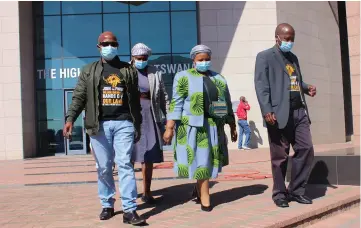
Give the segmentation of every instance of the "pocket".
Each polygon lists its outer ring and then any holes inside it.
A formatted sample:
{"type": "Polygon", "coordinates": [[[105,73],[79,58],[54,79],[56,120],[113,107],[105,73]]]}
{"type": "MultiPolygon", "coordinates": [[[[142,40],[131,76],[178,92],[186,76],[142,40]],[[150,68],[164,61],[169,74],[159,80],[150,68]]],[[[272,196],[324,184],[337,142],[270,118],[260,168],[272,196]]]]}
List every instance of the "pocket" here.
{"type": "Polygon", "coordinates": [[[273,104],[270,106],[274,107],[278,106],[278,104],[273,104]]]}

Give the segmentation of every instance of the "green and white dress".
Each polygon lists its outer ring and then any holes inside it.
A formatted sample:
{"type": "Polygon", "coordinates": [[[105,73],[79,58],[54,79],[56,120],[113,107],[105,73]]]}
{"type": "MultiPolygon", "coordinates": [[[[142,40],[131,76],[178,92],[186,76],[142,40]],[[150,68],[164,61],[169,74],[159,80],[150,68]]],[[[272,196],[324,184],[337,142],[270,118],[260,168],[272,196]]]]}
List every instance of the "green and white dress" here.
{"type": "Polygon", "coordinates": [[[211,72],[209,77],[217,87],[219,99],[226,100],[228,111],[228,115],[222,120],[212,118],[205,116],[204,103],[203,76],[194,69],[180,72],[176,74],[173,85],[173,94],[167,118],[169,120],[174,120],[177,122],[176,133],[176,142],[174,148],[175,170],[179,177],[185,177],[200,180],[213,178],[217,177],[223,166],[228,165],[228,156],[227,139],[224,130],[224,124],[234,124],[235,120],[232,108],[230,96],[227,84],[224,77],[215,72],[211,72]]]}

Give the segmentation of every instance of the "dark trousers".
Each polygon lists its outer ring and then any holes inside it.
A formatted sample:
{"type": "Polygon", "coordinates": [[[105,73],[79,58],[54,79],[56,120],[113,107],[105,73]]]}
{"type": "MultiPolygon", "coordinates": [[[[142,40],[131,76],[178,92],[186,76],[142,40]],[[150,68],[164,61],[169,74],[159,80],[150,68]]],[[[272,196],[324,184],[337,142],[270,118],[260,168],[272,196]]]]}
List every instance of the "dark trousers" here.
{"type": "Polygon", "coordinates": [[[278,129],[277,125],[271,126],[267,125],[270,146],[273,180],[274,181],[272,200],[283,199],[289,194],[298,195],[305,195],[305,188],[311,169],[314,156],[314,152],[310,129],[310,124],[304,108],[299,109],[290,111],[288,122],[285,128],[281,129],[278,129]],[[291,181],[287,190],[285,184],[285,179],[287,168],[290,146],[291,144],[295,153],[292,159],[291,181]]]}

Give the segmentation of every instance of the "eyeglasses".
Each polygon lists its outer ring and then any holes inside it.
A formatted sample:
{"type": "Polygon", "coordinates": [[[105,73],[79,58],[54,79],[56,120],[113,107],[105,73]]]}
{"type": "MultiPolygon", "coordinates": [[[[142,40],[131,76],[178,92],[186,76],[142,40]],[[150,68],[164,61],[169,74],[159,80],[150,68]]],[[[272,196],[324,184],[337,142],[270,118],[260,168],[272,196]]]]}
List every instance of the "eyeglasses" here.
{"type": "Polygon", "coordinates": [[[99,46],[105,47],[110,46],[114,47],[118,47],[119,43],[118,45],[118,42],[101,42],[100,41],[99,46]]]}

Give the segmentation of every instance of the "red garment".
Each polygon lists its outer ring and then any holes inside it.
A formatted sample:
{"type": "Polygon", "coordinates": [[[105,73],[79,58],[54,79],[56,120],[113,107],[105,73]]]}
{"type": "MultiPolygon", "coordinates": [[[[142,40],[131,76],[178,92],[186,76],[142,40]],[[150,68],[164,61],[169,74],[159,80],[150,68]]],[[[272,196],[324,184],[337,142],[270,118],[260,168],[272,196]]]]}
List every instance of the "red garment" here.
{"type": "Polygon", "coordinates": [[[247,103],[245,103],[241,101],[240,102],[237,109],[237,115],[238,119],[243,120],[247,120],[247,110],[250,110],[250,105],[247,103]]]}

